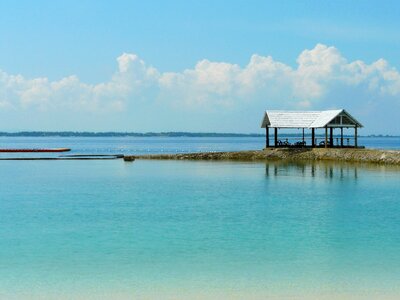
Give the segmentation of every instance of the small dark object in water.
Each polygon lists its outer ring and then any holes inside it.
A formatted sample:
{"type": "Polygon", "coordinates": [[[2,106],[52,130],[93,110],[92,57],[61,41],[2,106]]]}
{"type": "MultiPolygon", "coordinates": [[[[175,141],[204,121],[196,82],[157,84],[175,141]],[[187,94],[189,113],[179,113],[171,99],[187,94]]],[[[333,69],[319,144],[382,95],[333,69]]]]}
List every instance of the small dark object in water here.
{"type": "Polygon", "coordinates": [[[131,155],[129,156],[124,156],[124,161],[126,161],[130,162],[135,161],[135,156],[131,155]]]}

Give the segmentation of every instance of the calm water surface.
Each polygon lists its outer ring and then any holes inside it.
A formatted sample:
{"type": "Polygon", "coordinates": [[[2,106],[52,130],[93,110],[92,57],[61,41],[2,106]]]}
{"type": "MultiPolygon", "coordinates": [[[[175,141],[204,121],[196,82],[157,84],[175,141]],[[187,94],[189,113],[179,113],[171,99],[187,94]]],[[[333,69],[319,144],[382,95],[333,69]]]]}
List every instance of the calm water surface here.
{"type": "Polygon", "coordinates": [[[210,298],[214,299],[283,297],[302,296],[309,298],[356,296],[380,299],[384,295],[396,298],[400,293],[400,170],[395,168],[348,165],[317,165],[214,162],[138,161],[131,163],[112,161],[0,161],[0,298],[77,299],[119,298],[160,299],[210,298]]]}
{"type": "MultiPolygon", "coordinates": [[[[215,137],[211,138],[189,137],[88,137],[69,137],[65,138],[59,137],[0,137],[0,148],[50,148],[67,147],[73,150],[67,154],[147,154],[170,153],[206,152],[215,151],[225,151],[256,150],[265,147],[265,137],[215,137]]],[[[360,137],[359,144],[369,148],[386,149],[400,149],[400,137],[360,137]]],[[[57,156],[60,154],[12,154],[0,153],[0,157],[13,156],[57,156]]]]}

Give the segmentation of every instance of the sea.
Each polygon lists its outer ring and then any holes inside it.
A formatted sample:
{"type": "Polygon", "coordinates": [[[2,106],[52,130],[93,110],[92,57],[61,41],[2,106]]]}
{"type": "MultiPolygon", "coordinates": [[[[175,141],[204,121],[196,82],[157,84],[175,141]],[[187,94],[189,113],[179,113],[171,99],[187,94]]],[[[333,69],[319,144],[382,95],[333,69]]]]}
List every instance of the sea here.
{"type": "MultiPolygon", "coordinates": [[[[240,162],[137,160],[129,163],[119,160],[0,161],[0,299],[400,299],[400,167],[337,163],[240,162]]],[[[68,147],[72,149],[68,154],[143,154],[249,150],[261,149],[264,145],[263,137],[217,137],[213,138],[129,137],[124,138],[102,137],[1,137],[0,148],[27,148],[68,147]]],[[[385,137],[361,137],[359,143],[370,148],[400,150],[400,139],[385,137]]],[[[51,158],[60,154],[34,154],[51,158]]],[[[18,155],[1,153],[0,158],[18,155]]]]}

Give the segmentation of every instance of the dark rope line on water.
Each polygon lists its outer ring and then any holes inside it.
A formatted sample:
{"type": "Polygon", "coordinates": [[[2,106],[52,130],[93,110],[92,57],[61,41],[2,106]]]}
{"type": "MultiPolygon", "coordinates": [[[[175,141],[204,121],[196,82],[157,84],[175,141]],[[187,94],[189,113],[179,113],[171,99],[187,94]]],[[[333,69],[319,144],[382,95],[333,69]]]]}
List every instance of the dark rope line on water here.
{"type": "Polygon", "coordinates": [[[12,157],[0,158],[0,160],[106,160],[119,159],[123,159],[125,155],[117,155],[72,155],[68,156],[52,157],[12,157]]]}
{"type": "Polygon", "coordinates": [[[73,158],[88,157],[99,158],[103,157],[118,158],[122,158],[125,156],[122,154],[74,154],[72,155],[60,155],[59,157],[66,158],[68,157],[73,158]]]}

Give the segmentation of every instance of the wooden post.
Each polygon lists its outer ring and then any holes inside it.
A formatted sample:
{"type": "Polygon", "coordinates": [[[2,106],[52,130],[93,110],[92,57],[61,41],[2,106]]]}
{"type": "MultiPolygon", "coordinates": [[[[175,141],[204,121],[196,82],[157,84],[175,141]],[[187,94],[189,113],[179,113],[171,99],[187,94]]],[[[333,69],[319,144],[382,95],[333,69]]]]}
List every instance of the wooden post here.
{"type": "Polygon", "coordinates": [[[330,147],[333,147],[333,127],[330,127],[330,147]]]}
{"type": "Polygon", "coordinates": [[[266,148],[270,147],[269,146],[269,128],[270,127],[266,126],[266,148]]]}
{"type": "Polygon", "coordinates": [[[341,127],[341,147],[343,147],[343,127],[341,127]]]}
{"type": "Polygon", "coordinates": [[[304,127],[302,130],[302,140],[304,144],[305,138],[304,127]]]}
{"type": "Polygon", "coordinates": [[[311,137],[312,141],[311,145],[312,143],[312,147],[315,147],[315,128],[310,129],[312,130],[311,134],[312,133],[311,137]]]}
{"type": "Polygon", "coordinates": [[[355,127],[355,138],[354,136],[355,139],[354,144],[356,148],[358,147],[357,136],[357,124],[355,127]]]}
{"type": "Polygon", "coordinates": [[[328,142],[328,129],[326,125],[325,127],[325,148],[327,148],[328,144],[327,146],[328,142]]]}
{"type": "Polygon", "coordinates": [[[279,146],[278,145],[278,129],[276,128],[274,128],[274,135],[275,147],[279,146]]]}

